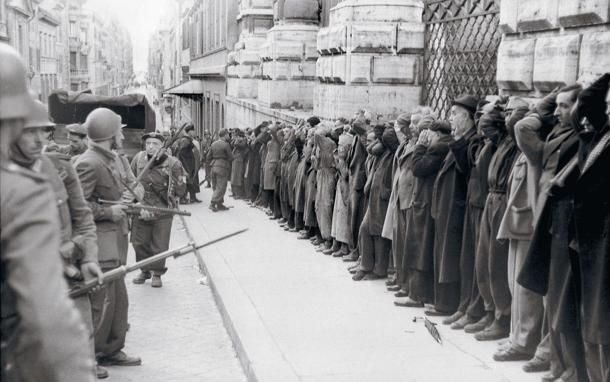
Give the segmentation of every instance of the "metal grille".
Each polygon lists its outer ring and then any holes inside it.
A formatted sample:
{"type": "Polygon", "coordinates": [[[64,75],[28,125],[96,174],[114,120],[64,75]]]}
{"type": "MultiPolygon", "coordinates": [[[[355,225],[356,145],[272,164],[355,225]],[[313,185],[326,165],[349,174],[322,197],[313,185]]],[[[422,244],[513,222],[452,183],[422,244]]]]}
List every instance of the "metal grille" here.
{"type": "Polygon", "coordinates": [[[425,24],[424,83],[423,102],[438,112],[441,117],[447,117],[452,99],[466,93],[482,96],[497,93],[496,76],[497,51],[501,38],[501,33],[498,27],[499,21],[499,0],[432,0],[426,2],[423,16],[425,24]]]}

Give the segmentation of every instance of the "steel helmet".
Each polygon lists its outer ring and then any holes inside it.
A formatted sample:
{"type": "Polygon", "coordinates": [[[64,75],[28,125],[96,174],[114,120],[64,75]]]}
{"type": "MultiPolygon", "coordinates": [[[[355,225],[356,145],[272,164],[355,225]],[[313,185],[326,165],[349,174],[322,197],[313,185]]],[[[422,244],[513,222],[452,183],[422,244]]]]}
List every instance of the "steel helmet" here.
{"type": "Polygon", "coordinates": [[[18,52],[12,47],[5,43],[0,43],[0,119],[26,118],[32,110],[33,104],[33,100],[29,93],[27,81],[26,67],[18,52]]]}
{"type": "Polygon", "coordinates": [[[24,128],[47,127],[55,127],[55,124],[49,120],[47,108],[41,101],[35,100],[34,101],[32,110],[26,118],[25,124],[24,128]]]}
{"type": "Polygon", "coordinates": [[[89,113],[83,125],[87,130],[87,136],[94,142],[109,140],[120,132],[122,125],[120,116],[109,109],[105,108],[97,108],[89,113]]]}

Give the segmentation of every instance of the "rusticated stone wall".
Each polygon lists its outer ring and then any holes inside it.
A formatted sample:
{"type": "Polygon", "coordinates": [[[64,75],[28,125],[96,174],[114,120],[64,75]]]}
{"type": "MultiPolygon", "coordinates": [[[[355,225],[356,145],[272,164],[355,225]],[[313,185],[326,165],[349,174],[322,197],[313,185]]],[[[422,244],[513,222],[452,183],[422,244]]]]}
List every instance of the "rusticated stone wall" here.
{"type": "Polygon", "coordinates": [[[563,86],[582,80],[588,80],[610,70],[610,4],[610,0],[502,0],[500,11],[500,27],[504,35],[498,51],[497,82],[501,94],[518,94],[526,96],[538,97],[558,86],[563,86]]]}
{"type": "Polygon", "coordinates": [[[314,114],[327,119],[352,116],[357,110],[362,108],[374,111],[388,118],[392,118],[404,111],[410,110],[419,104],[421,95],[421,71],[424,43],[424,25],[422,21],[423,3],[418,0],[347,0],[341,2],[331,9],[329,26],[321,29],[317,37],[317,49],[319,56],[316,67],[316,76],[319,82],[316,86],[314,97],[314,114]]]}

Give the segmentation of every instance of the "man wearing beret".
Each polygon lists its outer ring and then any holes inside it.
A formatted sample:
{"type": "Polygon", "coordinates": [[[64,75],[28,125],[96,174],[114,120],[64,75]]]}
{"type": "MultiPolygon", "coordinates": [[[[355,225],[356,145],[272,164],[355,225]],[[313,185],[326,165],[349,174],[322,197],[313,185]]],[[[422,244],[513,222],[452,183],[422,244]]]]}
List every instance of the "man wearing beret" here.
{"type": "MultiPolygon", "coordinates": [[[[186,189],[186,178],[181,163],[175,158],[164,153],[155,160],[149,170],[143,174],[140,182],[144,188],[143,204],[151,206],[167,208],[175,208],[180,197],[184,196],[186,189]]],[[[131,239],[136,255],[136,261],[141,261],[169,249],[169,243],[173,216],[171,215],[141,210],[140,215],[134,217],[133,222],[131,239]]],[[[143,136],[145,150],[135,155],[130,165],[135,176],[142,174],[148,162],[162,149],[165,138],[161,133],[151,132],[143,136]]],[[[165,259],[142,269],[139,275],[133,279],[133,284],[144,284],[147,279],[151,279],[151,286],[157,288],[162,286],[161,275],[166,272],[165,259]]]]}

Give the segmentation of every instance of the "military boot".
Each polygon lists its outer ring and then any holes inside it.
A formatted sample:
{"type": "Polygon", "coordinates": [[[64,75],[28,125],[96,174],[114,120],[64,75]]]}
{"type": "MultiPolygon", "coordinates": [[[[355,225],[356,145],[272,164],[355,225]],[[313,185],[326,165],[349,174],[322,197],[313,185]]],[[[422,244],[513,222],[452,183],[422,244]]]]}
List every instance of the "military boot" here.
{"type": "Polygon", "coordinates": [[[139,275],[132,280],[134,284],[139,284],[137,285],[144,284],[146,280],[150,279],[152,277],[150,272],[148,271],[141,271],[139,275]]]}
{"type": "Polygon", "coordinates": [[[162,283],[161,276],[160,274],[153,274],[152,278],[151,285],[153,288],[158,288],[162,287],[162,283]]]}

